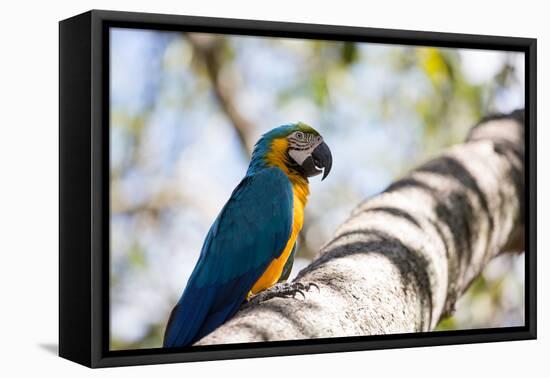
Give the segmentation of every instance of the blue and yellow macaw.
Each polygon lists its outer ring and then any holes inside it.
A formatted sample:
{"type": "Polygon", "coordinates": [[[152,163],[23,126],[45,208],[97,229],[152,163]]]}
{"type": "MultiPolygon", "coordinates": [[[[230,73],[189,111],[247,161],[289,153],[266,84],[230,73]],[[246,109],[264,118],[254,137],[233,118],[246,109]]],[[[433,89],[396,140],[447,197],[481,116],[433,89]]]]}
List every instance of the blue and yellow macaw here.
{"type": "Polygon", "coordinates": [[[235,189],[208,232],[197,263],[177,304],[170,314],[164,337],[164,347],[180,347],[190,345],[211,332],[235,314],[244,301],[280,282],[286,281],[292,268],[297,238],[303,224],[305,207],[309,193],[308,178],[323,173],[323,179],[329,174],[332,163],[331,152],[319,133],[311,127],[301,122],[278,127],[264,134],[255,145],[250,164],[245,176],[235,189]]]}

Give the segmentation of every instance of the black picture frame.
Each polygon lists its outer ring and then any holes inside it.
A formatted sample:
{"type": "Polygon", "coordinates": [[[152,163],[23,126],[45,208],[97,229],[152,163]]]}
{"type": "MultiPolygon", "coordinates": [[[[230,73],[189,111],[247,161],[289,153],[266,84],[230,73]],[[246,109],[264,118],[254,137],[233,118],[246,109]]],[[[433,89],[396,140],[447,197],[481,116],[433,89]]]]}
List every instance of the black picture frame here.
{"type": "Polygon", "coordinates": [[[334,352],[532,339],[536,338],[536,63],[536,39],[508,37],[306,24],[92,10],[59,23],[59,125],[60,184],[59,201],[59,356],[90,367],[100,367],[208,360],[334,352]],[[525,326],[520,327],[399,334],[390,335],[226,345],[217,345],[165,350],[153,349],[109,351],[109,178],[109,44],[108,29],[112,26],[161,30],[207,32],[248,35],[306,38],[447,47],[515,51],[524,52],[526,61],[525,79],[526,165],[526,251],[526,269],[525,326]]]}

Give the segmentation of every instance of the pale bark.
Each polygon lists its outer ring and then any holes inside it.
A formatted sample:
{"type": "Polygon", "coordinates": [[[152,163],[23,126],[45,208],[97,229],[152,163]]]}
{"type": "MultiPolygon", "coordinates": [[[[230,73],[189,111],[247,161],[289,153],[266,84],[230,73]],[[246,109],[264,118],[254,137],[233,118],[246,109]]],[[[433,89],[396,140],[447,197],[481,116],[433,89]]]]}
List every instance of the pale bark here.
{"type": "Polygon", "coordinates": [[[421,166],[393,184],[384,192],[361,203],[320,251],[312,263],[300,272],[295,281],[317,284],[319,290],[313,288],[305,294],[305,298],[275,298],[243,308],[230,320],[202,340],[198,344],[217,344],[413,332],[433,330],[441,317],[452,313],[458,299],[491,259],[503,251],[523,251],[524,160],[524,137],[523,112],[515,112],[509,116],[489,118],[472,129],[465,143],[450,148],[441,156],[421,166]]]}

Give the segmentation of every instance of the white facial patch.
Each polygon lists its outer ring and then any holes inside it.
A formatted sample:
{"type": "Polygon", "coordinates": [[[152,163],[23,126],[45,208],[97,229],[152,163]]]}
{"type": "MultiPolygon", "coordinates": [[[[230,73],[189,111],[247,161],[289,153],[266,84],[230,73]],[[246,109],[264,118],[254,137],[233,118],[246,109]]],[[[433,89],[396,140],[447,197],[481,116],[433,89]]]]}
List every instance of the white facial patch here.
{"type": "Polygon", "coordinates": [[[313,150],[313,148],[305,150],[289,150],[289,154],[295,162],[299,164],[300,165],[302,165],[305,159],[310,156],[310,155],[313,150]]]}
{"type": "Polygon", "coordinates": [[[290,147],[288,152],[290,156],[294,161],[300,165],[303,165],[304,161],[309,157],[313,151],[318,145],[322,143],[322,139],[320,136],[316,136],[309,134],[304,133],[300,131],[296,131],[289,136],[290,147]]]}

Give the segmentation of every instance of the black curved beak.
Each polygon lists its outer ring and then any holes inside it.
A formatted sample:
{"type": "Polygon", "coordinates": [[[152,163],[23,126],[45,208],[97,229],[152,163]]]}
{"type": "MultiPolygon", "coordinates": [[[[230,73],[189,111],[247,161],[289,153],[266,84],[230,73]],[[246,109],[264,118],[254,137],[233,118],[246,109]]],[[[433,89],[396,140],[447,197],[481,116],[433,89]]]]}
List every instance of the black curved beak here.
{"type": "Polygon", "coordinates": [[[316,147],[308,158],[306,158],[302,164],[302,168],[303,168],[307,177],[315,176],[323,172],[322,180],[324,180],[328,175],[331,169],[332,163],[332,157],[331,152],[328,146],[324,141],[318,146],[316,147]]]}

